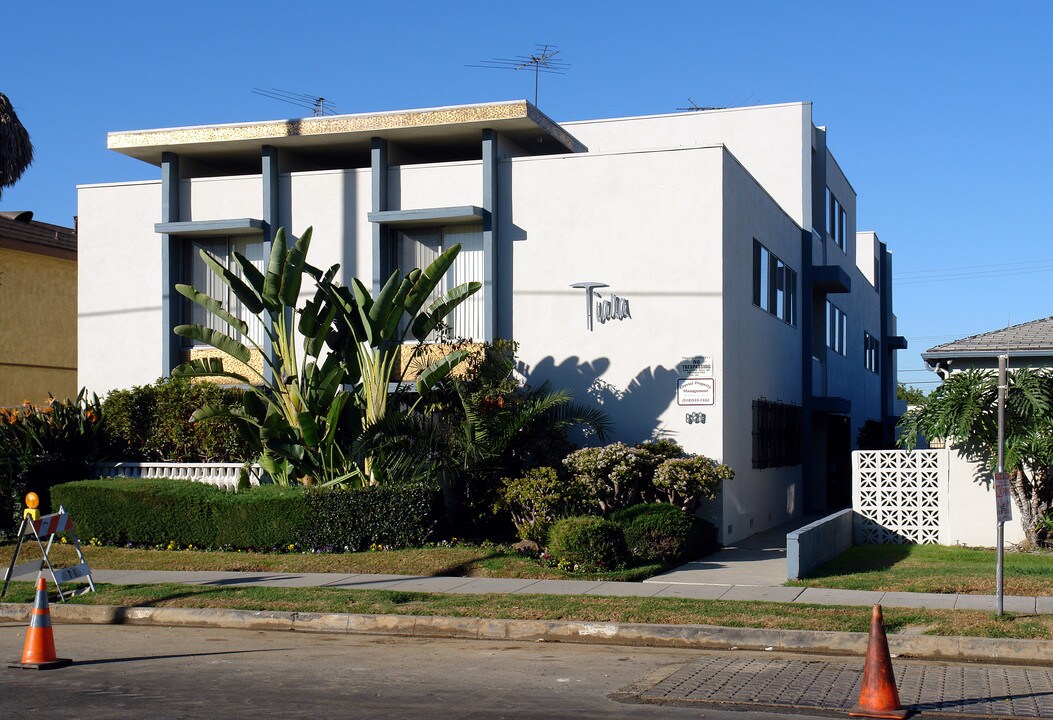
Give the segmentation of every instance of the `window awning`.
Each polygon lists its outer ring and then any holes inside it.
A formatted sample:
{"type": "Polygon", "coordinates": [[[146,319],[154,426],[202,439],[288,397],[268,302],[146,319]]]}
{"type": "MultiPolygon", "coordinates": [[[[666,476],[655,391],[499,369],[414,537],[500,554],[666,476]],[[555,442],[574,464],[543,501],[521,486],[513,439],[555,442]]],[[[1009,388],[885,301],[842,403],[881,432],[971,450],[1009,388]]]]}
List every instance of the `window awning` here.
{"type": "Polygon", "coordinates": [[[155,224],[155,232],[161,234],[191,236],[226,235],[250,235],[259,234],[267,229],[267,223],[261,219],[251,218],[237,218],[233,219],[160,223],[155,224]]]}
{"type": "Polygon", "coordinates": [[[369,212],[367,217],[370,222],[386,225],[407,227],[412,226],[439,225],[461,225],[478,223],[489,217],[490,213],[485,209],[472,205],[451,207],[369,212]]]}

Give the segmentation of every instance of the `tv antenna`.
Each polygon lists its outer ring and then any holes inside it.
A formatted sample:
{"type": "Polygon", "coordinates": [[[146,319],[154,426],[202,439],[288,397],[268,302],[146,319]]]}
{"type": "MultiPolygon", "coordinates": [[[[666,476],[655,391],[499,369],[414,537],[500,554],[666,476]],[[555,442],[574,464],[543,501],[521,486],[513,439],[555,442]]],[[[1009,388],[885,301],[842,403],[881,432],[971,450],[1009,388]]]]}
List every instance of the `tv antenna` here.
{"type": "Polygon", "coordinates": [[[552,59],[560,53],[556,45],[544,44],[537,44],[534,52],[528,55],[517,55],[510,58],[498,58],[480,61],[481,64],[466,66],[480,68],[513,70],[517,71],[532,67],[535,75],[535,95],[534,106],[538,105],[538,97],[539,77],[540,73],[563,75],[570,67],[569,63],[552,59]]]}
{"type": "Polygon", "coordinates": [[[275,88],[268,89],[253,88],[251,92],[262,96],[296,105],[312,111],[312,116],[317,117],[336,114],[335,104],[323,97],[286,91],[275,88]]]}
{"type": "Polygon", "coordinates": [[[697,112],[722,109],[725,108],[713,106],[715,107],[702,106],[698,105],[693,99],[688,97],[689,107],[679,107],[675,109],[678,111],[697,112]]]}

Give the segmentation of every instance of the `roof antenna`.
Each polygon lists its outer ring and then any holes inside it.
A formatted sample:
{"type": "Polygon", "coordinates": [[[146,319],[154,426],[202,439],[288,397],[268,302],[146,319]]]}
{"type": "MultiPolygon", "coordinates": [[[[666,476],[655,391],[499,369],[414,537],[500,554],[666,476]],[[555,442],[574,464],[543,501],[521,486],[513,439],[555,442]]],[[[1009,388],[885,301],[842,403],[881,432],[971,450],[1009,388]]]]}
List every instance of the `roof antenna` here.
{"type": "Polygon", "coordinates": [[[290,92],[273,88],[269,90],[257,88],[253,88],[252,93],[302,107],[312,111],[312,116],[317,117],[336,114],[335,105],[324,97],[290,92]]]}
{"type": "Polygon", "coordinates": [[[692,98],[688,97],[689,107],[677,107],[676,110],[679,111],[696,112],[714,110],[725,109],[727,108],[716,106],[699,106],[692,98]]]}
{"type": "Polygon", "coordinates": [[[538,97],[539,75],[542,73],[564,75],[571,65],[560,60],[552,60],[560,52],[555,45],[545,44],[537,44],[534,52],[529,55],[518,55],[511,58],[498,58],[480,61],[481,64],[466,66],[479,68],[520,70],[532,67],[535,75],[535,95],[534,106],[538,105],[538,97]]]}

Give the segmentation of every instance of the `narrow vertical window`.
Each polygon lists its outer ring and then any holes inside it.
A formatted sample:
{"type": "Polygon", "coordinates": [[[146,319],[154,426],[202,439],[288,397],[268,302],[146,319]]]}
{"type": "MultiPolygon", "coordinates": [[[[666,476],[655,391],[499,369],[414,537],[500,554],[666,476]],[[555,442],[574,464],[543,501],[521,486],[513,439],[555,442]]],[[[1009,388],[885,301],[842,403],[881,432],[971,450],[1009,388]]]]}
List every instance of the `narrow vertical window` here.
{"type": "Polygon", "coordinates": [[[788,267],[786,269],[786,296],[785,315],[781,318],[789,324],[796,327],[797,323],[797,273],[788,267]]]}

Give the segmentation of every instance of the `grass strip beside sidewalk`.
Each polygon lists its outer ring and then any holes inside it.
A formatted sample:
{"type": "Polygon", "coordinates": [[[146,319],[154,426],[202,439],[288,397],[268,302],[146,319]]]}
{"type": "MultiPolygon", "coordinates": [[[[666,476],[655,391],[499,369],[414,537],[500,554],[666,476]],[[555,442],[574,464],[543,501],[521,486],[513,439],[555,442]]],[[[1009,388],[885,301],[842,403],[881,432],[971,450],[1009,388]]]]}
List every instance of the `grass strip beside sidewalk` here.
{"type": "MultiPolygon", "coordinates": [[[[500,594],[466,595],[328,588],[219,587],[170,584],[121,586],[100,584],[97,591],[72,598],[71,603],[135,607],[217,608],[262,611],[380,614],[601,622],[671,624],[698,624],[747,628],[868,632],[871,613],[870,607],[821,606],[739,601],[700,600],[681,598],[527,595],[500,594]]],[[[888,633],[905,632],[947,636],[1036,639],[1053,639],[1053,615],[1007,615],[999,619],[989,612],[884,608],[884,618],[888,633]]],[[[15,581],[3,601],[28,603],[33,601],[33,584],[15,581]]]]}

